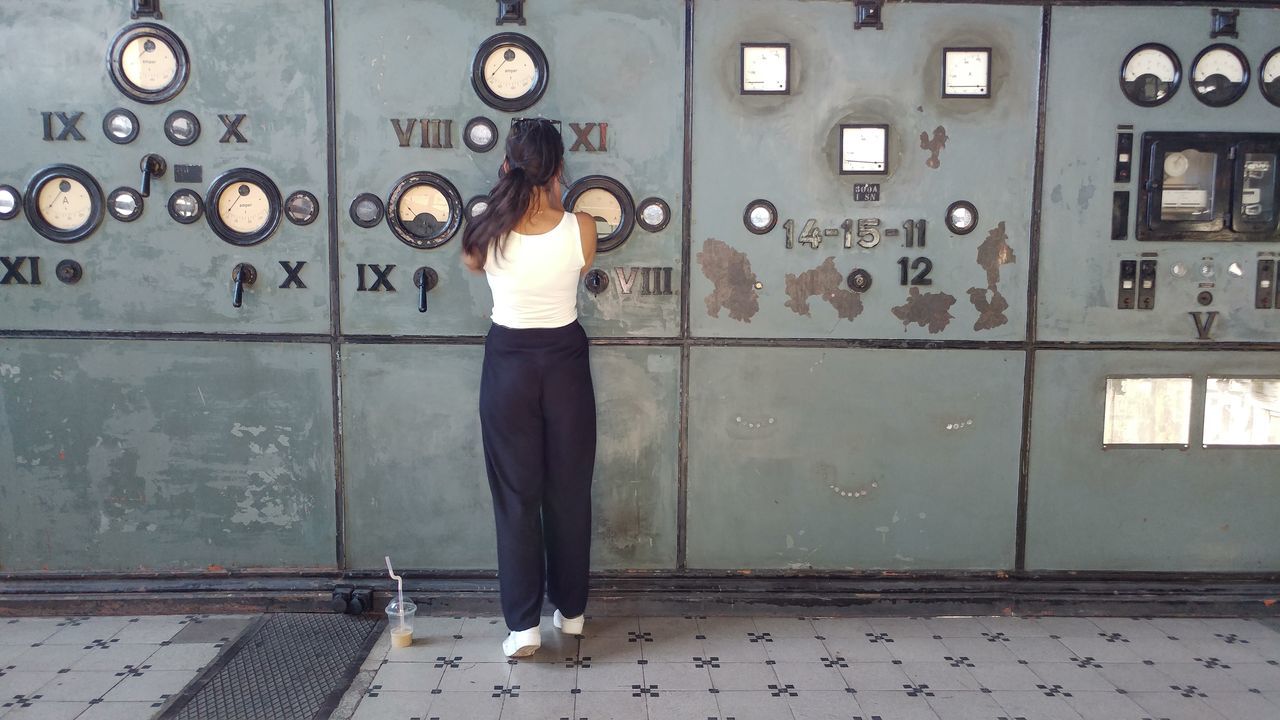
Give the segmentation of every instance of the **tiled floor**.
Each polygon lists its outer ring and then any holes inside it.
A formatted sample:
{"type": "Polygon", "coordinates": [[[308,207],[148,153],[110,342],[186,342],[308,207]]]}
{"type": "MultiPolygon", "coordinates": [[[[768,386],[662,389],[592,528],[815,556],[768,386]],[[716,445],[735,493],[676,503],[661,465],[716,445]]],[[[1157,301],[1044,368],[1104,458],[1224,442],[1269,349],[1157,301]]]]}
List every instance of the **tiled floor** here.
{"type": "MultiPolygon", "coordinates": [[[[499,645],[506,628],[499,618],[418,618],[414,647],[390,651],[385,636],[368,659],[348,699],[356,720],[645,720],[1224,720],[1280,720],[1280,635],[1259,622],[1239,619],[1021,618],[832,619],[783,617],[589,618],[583,637],[564,637],[544,621],[542,649],[534,656],[514,662],[502,657],[499,645]]],[[[333,718],[344,720],[352,713],[340,711],[333,718]]]]}
{"type": "Polygon", "coordinates": [[[162,710],[170,698],[178,693],[248,625],[253,616],[178,615],[130,617],[0,618],[0,720],[146,720],[162,710]]]}

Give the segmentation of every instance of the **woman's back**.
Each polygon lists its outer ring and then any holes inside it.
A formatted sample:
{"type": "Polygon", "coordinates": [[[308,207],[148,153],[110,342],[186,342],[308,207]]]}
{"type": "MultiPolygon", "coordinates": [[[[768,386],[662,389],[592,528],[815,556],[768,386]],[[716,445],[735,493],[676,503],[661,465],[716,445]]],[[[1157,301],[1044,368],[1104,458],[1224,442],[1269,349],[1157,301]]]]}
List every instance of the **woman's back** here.
{"type": "Polygon", "coordinates": [[[491,246],[484,268],[493,296],[492,322],[510,328],[552,328],[565,326],[577,319],[577,288],[581,270],[585,264],[579,223],[573,213],[563,212],[559,222],[545,233],[525,234],[513,230],[509,233],[501,257],[491,246]]]}

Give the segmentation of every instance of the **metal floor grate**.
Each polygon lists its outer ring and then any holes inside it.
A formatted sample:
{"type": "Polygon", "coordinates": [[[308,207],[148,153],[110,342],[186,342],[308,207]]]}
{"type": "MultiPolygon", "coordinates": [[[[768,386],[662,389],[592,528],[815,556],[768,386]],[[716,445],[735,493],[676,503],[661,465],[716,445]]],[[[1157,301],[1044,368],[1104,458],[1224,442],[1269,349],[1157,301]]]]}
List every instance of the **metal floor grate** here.
{"type": "Polygon", "coordinates": [[[248,630],[228,653],[195,682],[161,715],[160,720],[305,720],[328,716],[355,675],[379,634],[382,619],[333,614],[290,613],[269,615],[248,630]]]}

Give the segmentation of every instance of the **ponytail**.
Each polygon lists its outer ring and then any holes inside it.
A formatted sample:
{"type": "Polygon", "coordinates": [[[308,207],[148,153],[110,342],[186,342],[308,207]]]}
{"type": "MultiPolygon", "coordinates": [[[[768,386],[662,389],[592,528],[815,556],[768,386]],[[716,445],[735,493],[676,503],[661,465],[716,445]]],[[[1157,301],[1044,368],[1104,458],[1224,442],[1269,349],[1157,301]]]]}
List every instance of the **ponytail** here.
{"type": "Polygon", "coordinates": [[[498,181],[489,192],[487,209],[478,217],[468,222],[463,233],[463,252],[485,263],[492,248],[497,259],[502,257],[507,237],[527,211],[535,188],[549,184],[559,171],[563,160],[564,146],[558,129],[548,120],[538,118],[516,122],[507,141],[507,156],[498,181]]]}

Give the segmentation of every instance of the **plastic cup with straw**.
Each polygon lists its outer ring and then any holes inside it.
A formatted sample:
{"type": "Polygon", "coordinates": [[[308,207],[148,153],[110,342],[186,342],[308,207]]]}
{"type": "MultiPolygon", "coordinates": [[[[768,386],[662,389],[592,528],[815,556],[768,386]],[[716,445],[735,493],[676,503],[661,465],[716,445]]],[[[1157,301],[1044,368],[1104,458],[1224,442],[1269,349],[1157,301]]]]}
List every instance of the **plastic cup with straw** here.
{"type": "Polygon", "coordinates": [[[390,603],[386,609],[388,620],[392,627],[391,631],[392,647],[397,648],[409,647],[413,641],[413,620],[416,614],[416,604],[410,600],[406,601],[403,594],[403,579],[394,573],[389,556],[384,556],[390,577],[397,581],[397,598],[390,603]]]}

